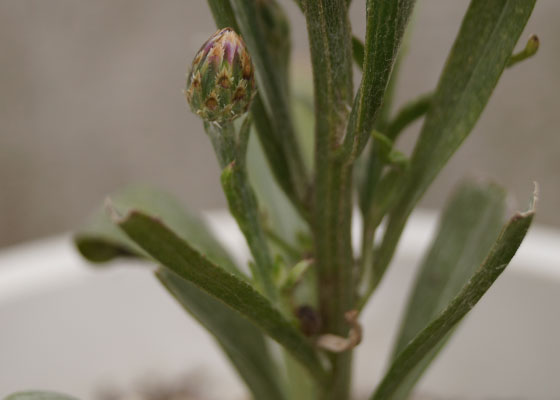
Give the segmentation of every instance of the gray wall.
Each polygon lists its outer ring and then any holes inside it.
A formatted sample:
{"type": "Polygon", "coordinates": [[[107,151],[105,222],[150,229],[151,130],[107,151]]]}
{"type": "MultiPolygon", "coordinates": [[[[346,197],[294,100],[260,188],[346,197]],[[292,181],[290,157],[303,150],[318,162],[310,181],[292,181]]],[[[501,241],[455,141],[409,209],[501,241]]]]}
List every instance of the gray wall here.
{"type": "MultiPolygon", "coordinates": [[[[95,0],[1,0],[0,10],[0,245],[6,245],[75,228],[107,194],[128,183],[141,181],[155,184],[177,194],[192,208],[200,210],[222,207],[225,203],[219,187],[217,168],[213,153],[197,118],[188,111],[182,93],[186,67],[201,43],[215,30],[203,0],[95,0]]],[[[456,181],[465,175],[493,179],[505,184],[522,208],[532,189],[532,180],[540,181],[542,191],[538,222],[559,225],[560,186],[558,180],[560,170],[559,99],[560,46],[559,1],[543,0],[538,3],[523,39],[533,32],[539,34],[542,46],[538,56],[505,73],[488,107],[472,135],[421,203],[427,207],[439,207],[456,181]]],[[[467,1],[419,0],[410,52],[406,59],[397,97],[399,103],[434,86],[467,5],[467,1]]],[[[283,0],[293,19],[296,64],[300,74],[309,71],[304,22],[291,0],[283,0]]],[[[352,19],[357,33],[364,33],[363,0],[354,0],[352,19]]],[[[416,126],[403,141],[403,147],[410,150],[416,126]]]]}

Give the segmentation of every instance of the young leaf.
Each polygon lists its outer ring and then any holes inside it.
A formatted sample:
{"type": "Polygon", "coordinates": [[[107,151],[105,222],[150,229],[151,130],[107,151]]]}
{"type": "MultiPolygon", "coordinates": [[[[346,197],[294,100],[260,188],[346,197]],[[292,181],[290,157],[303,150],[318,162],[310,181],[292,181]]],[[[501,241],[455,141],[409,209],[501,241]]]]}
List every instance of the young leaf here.
{"type": "Polygon", "coordinates": [[[20,392],[12,394],[4,398],[4,400],[77,400],[77,398],[68,395],[57,393],[52,392],[32,391],[26,392],[20,392]]]}
{"type": "Polygon", "coordinates": [[[239,314],[214,297],[210,296],[189,281],[183,279],[168,269],[160,267],[155,274],[161,282],[185,309],[209,331],[216,339],[251,391],[255,399],[264,399],[285,400],[279,374],[273,362],[268,348],[261,331],[239,314]]]}
{"type": "Polygon", "coordinates": [[[504,227],[489,253],[481,265],[459,292],[441,313],[410,341],[394,360],[390,368],[372,396],[372,400],[392,399],[397,390],[425,359],[433,356],[433,351],[447,336],[455,326],[476,304],[504,270],[512,259],[526,234],[534,215],[534,205],[535,197],[529,211],[515,214],[504,227]]]}
{"type": "MultiPolygon", "coordinates": [[[[468,281],[491,248],[500,231],[505,212],[505,190],[495,185],[482,185],[471,182],[465,182],[458,189],[450,200],[442,216],[436,237],[419,270],[397,338],[392,358],[395,359],[411,340],[434,318],[438,315],[468,281]]],[[[443,339],[431,352],[400,385],[393,399],[405,399],[416,382],[445,342],[443,339]]]]}
{"type": "Polygon", "coordinates": [[[416,0],[396,0],[392,1],[378,0],[368,0],[366,7],[367,19],[365,49],[362,81],[354,102],[348,125],[347,132],[342,148],[343,155],[352,159],[357,158],[367,143],[372,128],[383,101],[384,95],[399,49],[405,28],[416,0]]]}
{"type": "Polygon", "coordinates": [[[391,259],[407,219],[415,205],[439,172],[471,131],[481,114],[509,59],[515,45],[532,11],[536,0],[472,0],[442,74],[411,159],[411,163],[398,200],[391,214],[382,245],[376,254],[370,292],[374,290],[381,279],[391,259]]]}
{"type": "Polygon", "coordinates": [[[318,381],[323,381],[325,377],[325,372],[314,349],[306,339],[280,313],[269,301],[244,281],[220,268],[203,256],[158,220],[138,211],[128,211],[123,218],[118,218],[118,225],[126,234],[156,260],[179,276],[242,315],[283,346],[301,363],[305,366],[318,381]]]}
{"type": "Polygon", "coordinates": [[[537,53],[540,43],[539,39],[537,35],[531,35],[524,49],[520,52],[511,56],[507,63],[506,67],[511,67],[524,60],[533,56],[537,53]]]}

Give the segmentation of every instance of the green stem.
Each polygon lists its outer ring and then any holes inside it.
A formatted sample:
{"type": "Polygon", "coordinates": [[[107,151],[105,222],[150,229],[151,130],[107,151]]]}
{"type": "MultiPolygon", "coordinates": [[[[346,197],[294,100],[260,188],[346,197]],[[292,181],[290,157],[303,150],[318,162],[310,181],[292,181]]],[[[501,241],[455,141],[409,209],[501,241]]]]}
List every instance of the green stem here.
{"type": "Polygon", "coordinates": [[[352,52],[354,61],[355,61],[357,67],[361,70],[363,70],[363,66],[365,54],[365,49],[364,45],[358,37],[354,36],[352,38],[352,47],[353,51],[352,52]]]}
{"type": "MultiPolygon", "coordinates": [[[[352,97],[352,57],[351,36],[345,0],[304,0],[303,5],[307,23],[313,69],[316,124],[315,141],[315,179],[313,231],[319,292],[319,307],[324,332],[345,336],[349,330],[343,314],[352,308],[354,287],[353,274],[353,259],[351,242],[352,190],[352,165],[335,159],[334,155],[338,145],[343,136],[352,97]]],[[[323,399],[343,400],[349,397],[352,352],[348,351],[330,356],[332,367],[330,384],[321,395],[323,399]]]]}
{"type": "MultiPolygon", "coordinates": [[[[374,215],[373,204],[373,198],[382,175],[384,165],[379,155],[379,146],[373,146],[369,155],[366,168],[366,174],[360,199],[360,204],[363,216],[362,239],[362,247],[361,251],[362,259],[360,269],[363,271],[370,269],[373,262],[373,246],[375,231],[380,221],[378,215],[374,215]]],[[[386,126],[385,135],[390,139],[394,141],[404,129],[426,113],[430,107],[433,95],[432,93],[427,93],[412,101],[401,108],[397,114],[386,126]]]]}
{"type": "MultiPolygon", "coordinates": [[[[268,161],[271,170],[278,184],[304,220],[309,221],[309,213],[305,206],[306,186],[305,177],[301,173],[303,165],[295,140],[290,140],[292,130],[289,119],[282,119],[282,127],[275,122],[282,117],[277,117],[267,110],[261,93],[257,93],[251,108],[251,113],[255,122],[256,129],[259,139],[268,161]]],[[[238,32],[240,31],[230,0],[207,0],[218,28],[231,27],[238,32]]],[[[274,101],[281,103],[281,98],[275,98],[274,101]]],[[[257,68],[261,67],[256,62],[257,68]]],[[[281,109],[286,108],[282,105],[281,109]]]]}
{"type": "MultiPolygon", "coordinates": [[[[385,122],[380,129],[388,139],[394,142],[405,128],[427,113],[432,101],[433,93],[428,93],[420,96],[416,99],[404,105],[390,122],[385,122]]],[[[362,185],[362,191],[360,194],[360,204],[363,214],[367,214],[367,209],[370,207],[377,182],[381,176],[383,166],[378,153],[378,146],[373,145],[368,156],[365,167],[366,173],[362,185]]]]}
{"type": "Polygon", "coordinates": [[[221,126],[211,123],[205,122],[205,128],[212,142],[219,162],[222,169],[222,175],[221,179],[224,192],[231,212],[237,222],[247,241],[250,250],[254,258],[255,263],[252,267],[252,273],[257,285],[274,304],[278,297],[276,288],[272,279],[273,261],[259,217],[257,201],[249,182],[245,162],[246,148],[250,126],[248,116],[237,136],[232,123],[227,123],[221,126]]]}
{"type": "Polygon", "coordinates": [[[210,139],[214,149],[219,165],[222,170],[235,160],[237,155],[237,146],[234,127],[232,123],[227,123],[221,126],[211,122],[204,121],[204,128],[210,139]]]}

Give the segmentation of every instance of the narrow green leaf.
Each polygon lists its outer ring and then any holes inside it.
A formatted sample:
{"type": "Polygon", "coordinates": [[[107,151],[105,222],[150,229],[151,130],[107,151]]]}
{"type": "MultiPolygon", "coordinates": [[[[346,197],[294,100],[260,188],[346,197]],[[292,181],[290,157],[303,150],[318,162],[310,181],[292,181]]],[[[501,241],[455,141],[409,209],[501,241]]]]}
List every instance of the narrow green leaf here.
{"type": "MultiPolygon", "coordinates": [[[[370,209],[379,181],[382,177],[383,167],[378,155],[378,148],[373,141],[367,150],[360,155],[356,162],[356,180],[358,192],[359,205],[364,219],[363,232],[363,237],[367,240],[375,234],[367,224],[368,217],[371,211],[370,209]]],[[[411,14],[410,20],[405,31],[397,57],[394,63],[393,70],[389,79],[384,95],[384,99],[374,123],[373,128],[384,133],[395,142],[397,135],[393,134],[394,130],[394,126],[393,122],[401,115],[401,109],[394,119],[389,123],[392,112],[396,88],[402,64],[408,50],[412,32],[411,25],[413,25],[414,13],[411,14]]],[[[370,243],[362,246],[362,251],[371,253],[373,245],[373,237],[370,243]]],[[[362,260],[367,262],[367,258],[371,259],[373,255],[363,256],[362,260]]],[[[363,269],[366,265],[360,266],[363,269]]],[[[404,108],[409,107],[406,104],[404,108]]]]}
{"type": "Polygon", "coordinates": [[[160,221],[138,211],[129,211],[123,218],[119,218],[118,225],[127,235],[144,249],[152,257],[182,278],[190,282],[209,295],[222,302],[233,310],[238,312],[283,346],[299,361],[304,365],[317,380],[321,381],[325,380],[325,373],[316,353],[312,346],[294,326],[290,324],[270,302],[244,281],[229,273],[214,264],[194,249],[168,228],[160,221]]]}
{"type": "MultiPolygon", "coordinates": [[[[274,142],[277,147],[276,151],[281,152],[288,165],[291,181],[292,191],[287,193],[294,202],[299,212],[301,208],[301,201],[305,196],[307,188],[307,176],[298,144],[289,105],[287,68],[284,62],[277,62],[281,57],[286,58],[289,51],[288,36],[284,36],[284,41],[281,45],[268,42],[271,40],[278,40],[278,34],[271,31],[264,17],[263,8],[269,11],[269,15],[274,17],[277,25],[281,29],[288,30],[288,24],[278,4],[272,0],[267,0],[264,4],[252,1],[236,0],[230,0],[242,36],[247,45],[256,68],[257,82],[262,102],[261,104],[270,116],[270,124],[274,129],[265,134],[276,135],[274,142]]],[[[269,139],[259,135],[266,152],[270,145],[264,143],[269,139]]],[[[270,168],[275,168],[273,163],[270,168]]],[[[283,189],[287,184],[282,184],[283,189]]]]}
{"type": "MultiPolygon", "coordinates": [[[[372,264],[374,237],[377,229],[385,215],[389,212],[398,194],[398,190],[400,181],[405,172],[405,168],[397,167],[393,167],[383,175],[380,173],[383,166],[379,156],[376,154],[377,162],[373,163],[375,175],[378,175],[369,189],[372,196],[368,204],[360,203],[363,217],[361,260],[359,264],[358,280],[361,284],[360,291],[363,290],[367,291],[367,284],[370,279],[368,279],[371,269],[367,267],[372,264]]],[[[359,301],[358,308],[361,309],[365,304],[366,298],[359,301]]],[[[373,173],[370,177],[374,177],[373,173]]]]}
{"type": "Polygon", "coordinates": [[[249,141],[247,157],[247,169],[249,180],[257,198],[263,226],[271,244],[271,248],[273,252],[279,250],[286,255],[292,256],[301,253],[296,249],[296,253],[290,253],[292,247],[297,247],[295,240],[296,231],[306,231],[307,227],[304,221],[279,187],[271,172],[261,146],[261,143],[253,134],[249,141]],[[272,237],[277,238],[281,241],[289,243],[289,247],[288,254],[284,252],[285,248],[276,246],[277,240],[270,240],[272,237]]]}
{"type": "Polygon", "coordinates": [[[365,55],[365,47],[361,40],[355,36],[353,36],[352,39],[352,52],[354,60],[356,64],[360,70],[363,70],[363,66],[365,55]]]}
{"type": "Polygon", "coordinates": [[[401,132],[408,126],[426,114],[431,106],[433,94],[432,93],[428,93],[422,95],[406,104],[400,109],[396,115],[387,125],[385,133],[389,139],[395,141],[401,132]]]}
{"type": "MultiPolygon", "coordinates": [[[[239,314],[188,282],[161,268],[157,273],[158,278],[194,318],[198,320],[216,339],[256,398],[267,398],[282,399],[273,360],[266,347],[264,337],[261,332],[239,314]],[[250,337],[250,346],[245,339],[250,337]],[[264,391],[268,385],[268,392],[264,391]]],[[[135,186],[115,195],[111,198],[112,205],[119,210],[133,209],[156,215],[183,238],[188,241],[209,259],[235,274],[240,274],[230,257],[215,239],[203,222],[184,211],[179,202],[169,195],[149,188],[135,186]]],[[[150,259],[152,258],[117,227],[104,210],[100,210],[92,219],[89,225],[75,235],[75,241],[81,253],[90,261],[103,262],[122,255],[150,259]]]]}
{"type": "Polygon", "coordinates": [[[405,197],[416,200],[474,127],[492,92],[532,11],[535,0],[498,0],[489,2],[485,0],[473,0],[467,13],[440,80],[413,156],[414,168],[411,168],[411,175],[405,197]]]}
{"type": "Polygon", "coordinates": [[[68,395],[57,393],[52,392],[32,391],[28,391],[26,392],[20,392],[9,395],[3,399],[6,400],[77,400],[77,398],[68,395]]]}
{"type": "MultiPolygon", "coordinates": [[[[118,210],[134,209],[154,215],[161,219],[182,238],[192,243],[195,248],[216,263],[231,272],[240,274],[230,256],[216,240],[206,225],[203,221],[187,212],[179,201],[169,194],[146,186],[133,185],[111,196],[111,204],[118,210]]],[[[133,242],[113,223],[105,210],[101,208],[94,213],[85,226],[76,232],[74,236],[74,241],[81,254],[88,260],[99,263],[109,261],[113,258],[127,256],[145,258],[150,258],[140,247],[133,242]]]]}
{"type": "Polygon", "coordinates": [[[442,74],[411,159],[411,164],[396,205],[391,214],[381,247],[376,253],[373,277],[370,292],[372,292],[380,281],[391,259],[407,219],[415,205],[442,168],[468,135],[480,116],[503,71],[517,41],[532,11],[536,0],[472,0],[442,74]]]}
{"type": "Polygon", "coordinates": [[[289,70],[291,51],[291,34],[289,21],[283,9],[280,5],[277,0],[261,0],[256,2],[257,8],[257,14],[264,37],[260,39],[266,42],[272,59],[274,64],[279,67],[279,74],[287,90],[289,90],[289,70]]]}
{"type": "Polygon", "coordinates": [[[250,389],[255,399],[265,399],[284,400],[283,388],[280,383],[280,375],[275,366],[261,331],[239,314],[214,297],[210,296],[189,281],[183,279],[168,269],[160,267],[155,275],[183,307],[213,335],[250,389]]]}
{"type": "Polygon", "coordinates": [[[346,136],[341,151],[341,155],[352,160],[357,158],[367,143],[371,131],[374,125],[375,120],[383,102],[385,92],[391,75],[406,26],[416,0],[396,0],[392,1],[380,0],[368,0],[366,7],[366,34],[362,81],[354,102],[348,125],[346,136]]]}
{"type": "Polygon", "coordinates": [[[395,148],[392,140],[388,137],[377,131],[373,131],[372,136],[376,141],[376,145],[378,146],[379,152],[378,156],[381,162],[385,164],[389,164],[402,167],[407,165],[409,161],[407,157],[402,153],[395,148]]]}
{"type": "Polygon", "coordinates": [[[403,383],[427,357],[433,356],[432,352],[447,336],[457,324],[476,304],[482,297],[507,266],[515,254],[526,234],[534,216],[534,205],[535,197],[529,211],[515,214],[505,226],[483,262],[470,279],[441,313],[410,341],[394,360],[390,368],[372,396],[371,400],[393,399],[396,392],[403,383]]]}
{"type": "MultiPolygon", "coordinates": [[[[436,237],[419,270],[397,338],[393,354],[393,360],[419,332],[434,318],[438,315],[468,281],[490,250],[500,231],[505,213],[505,190],[495,185],[482,185],[471,182],[465,182],[457,189],[443,212],[436,237]]],[[[418,379],[446,342],[442,339],[399,387],[393,399],[405,399],[418,379]]],[[[452,334],[448,333],[446,339],[452,334]]]]}
{"type": "Polygon", "coordinates": [[[217,26],[219,29],[223,28],[230,27],[239,32],[230,0],[207,0],[207,2],[217,26]]]}
{"type": "MultiPolygon", "coordinates": [[[[251,111],[255,124],[260,143],[268,161],[268,165],[280,187],[299,212],[304,213],[299,201],[296,183],[293,179],[288,157],[286,157],[284,146],[288,145],[283,142],[281,133],[273,122],[271,114],[266,108],[261,94],[258,91],[251,105],[251,111]]],[[[207,0],[218,28],[231,27],[238,32],[241,32],[237,23],[230,0],[207,0]]],[[[287,81],[287,77],[281,81],[287,81]]]]}
{"type": "Polygon", "coordinates": [[[377,228],[393,203],[395,198],[398,193],[398,184],[404,173],[404,168],[392,168],[380,179],[372,199],[371,208],[369,211],[370,223],[373,228],[377,228]]]}

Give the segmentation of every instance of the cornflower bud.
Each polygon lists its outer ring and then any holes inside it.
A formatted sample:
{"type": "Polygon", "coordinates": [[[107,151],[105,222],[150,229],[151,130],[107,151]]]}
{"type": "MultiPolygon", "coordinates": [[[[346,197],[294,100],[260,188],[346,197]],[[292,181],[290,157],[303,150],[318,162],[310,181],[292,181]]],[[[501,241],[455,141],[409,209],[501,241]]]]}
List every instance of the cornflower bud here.
{"type": "Polygon", "coordinates": [[[231,121],[247,112],[251,102],[256,92],[256,87],[252,62],[242,38],[231,28],[225,28],[218,31],[208,39],[197,53],[193,61],[190,73],[188,75],[185,95],[192,111],[205,120],[215,122],[219,124],[231,121]]]}

